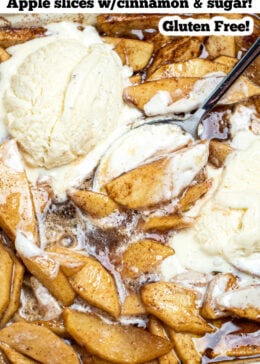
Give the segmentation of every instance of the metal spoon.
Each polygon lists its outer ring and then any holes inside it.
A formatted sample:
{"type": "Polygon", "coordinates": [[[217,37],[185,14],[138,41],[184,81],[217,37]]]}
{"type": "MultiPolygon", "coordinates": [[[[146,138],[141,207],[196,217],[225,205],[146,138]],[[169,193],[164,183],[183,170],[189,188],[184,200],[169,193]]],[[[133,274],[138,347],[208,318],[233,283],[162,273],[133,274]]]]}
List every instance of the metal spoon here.
{"type": "MultiPolygon", "coordinates": [[[[186,132],[190,133],[195,139],[199,139],[198,131],[199,125],[204,118],[214,107],[217,103],[224,95],[234,83],[255,59],[260,53],[260,36],[254,43],[225,78],[219,83],[215,89],[197,110],[192,116],[187,119],[182,121],[171,118],[154,118],[150,120],[145,120],[147,121],[141,125],[150,124],[156,124],[161,123],[166,124],[171,123],[179,126],[186,132]]],[[[208,133],[203,133],[202,138],[205,139],[212,139],[212,134],[208,133]]]]}

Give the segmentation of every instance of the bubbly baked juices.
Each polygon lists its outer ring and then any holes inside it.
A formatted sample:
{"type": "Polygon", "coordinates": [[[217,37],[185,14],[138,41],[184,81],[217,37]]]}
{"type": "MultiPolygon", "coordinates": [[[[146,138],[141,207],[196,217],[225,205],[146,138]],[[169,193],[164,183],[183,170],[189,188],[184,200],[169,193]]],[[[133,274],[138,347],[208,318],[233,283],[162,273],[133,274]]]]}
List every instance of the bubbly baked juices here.
{"type": "Polygon", "coordinates": [[[222,47],[216,46],[216,37],[166,37],[159,34],[157,27],[161,15],[98,15],[95,27],[69,22],[36,24],[44,27],[0,31],[1,60],[0,69],[2,81],[0,109],[1,144],[0,149],[1,193],[0,198],[1,256],[2,276],[6,283],[0,291],[0,350],[2,362],[79,363],[173,363],[259,362],[260,348],[259,220],[260,206],[259,201],[260,163],[258,59],[203,122],[203,127],[212,130],[215,140],[197,141],[173,124],[142,125],[146,116],[177,114],[182,118],[193,112],[259,35],[259,21],[256,15],[254,33],[249,37],[222,37],[222,47]],[[30,224],[26,222],[21,206],[27,208],[30,224]]]}

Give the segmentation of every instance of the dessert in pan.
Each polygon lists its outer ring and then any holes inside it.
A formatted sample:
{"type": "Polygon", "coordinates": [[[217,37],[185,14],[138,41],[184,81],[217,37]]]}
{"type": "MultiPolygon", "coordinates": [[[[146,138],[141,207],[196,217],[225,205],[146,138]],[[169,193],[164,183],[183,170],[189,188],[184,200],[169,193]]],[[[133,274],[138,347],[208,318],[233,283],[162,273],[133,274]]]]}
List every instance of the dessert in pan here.
{"type": "Polygon", "coordinates": [[[0,30],[1,87],[0,92],[0,225],[1,229],[0,256],[0,363],[89,363],[152,363],[191,364],[222,362],[259,362],[260,358],[260,232],[259,228],[260,200],[260,109],[259,58],[236,82],[204,122],[204,127],[213,127],[215,139],[208,141],[195,140],[175,124],[142,125],[145,117],[167,115],[185,118],[195,111],[259,35],[259,19],[254,15],[254,33],[249,37],[168,37],[158,33],[158,21],[162,15],[98,15],[95,26],[66,21],[27,27],[5,27],[0,30]]]}

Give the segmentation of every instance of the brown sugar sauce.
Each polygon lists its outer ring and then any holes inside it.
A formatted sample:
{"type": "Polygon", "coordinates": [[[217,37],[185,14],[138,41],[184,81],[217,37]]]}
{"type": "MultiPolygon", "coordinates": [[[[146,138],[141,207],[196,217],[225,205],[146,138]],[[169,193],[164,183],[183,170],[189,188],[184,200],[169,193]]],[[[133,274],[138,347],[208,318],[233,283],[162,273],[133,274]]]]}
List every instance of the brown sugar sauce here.
{"type": "MultiPolygon", "coordinates": [[[[94,219],[82,214],[80,210],[69,201],[58,204],[52,204],[49,208],[46,214],[46,221],[45,232],[48,243],[52,245],[56,243],[70,249],[84,251],[98,259],[102,264],[114,277],[119,292],[119,296],[122,302],[128,293],[138,293],[140,287],[146,283],[160,280],[160,277],[156,270],[152,274],[148,274],[137,280],[131,279],[123,280],[120,274],[122,258],[122,252],[124,252],[130,241],[137,241],[146,238],[153,239],[165,244],[169,236],[156,231],[149,234],[140,233],[138,230],[138,221],[141,217],[139,212],[134,211],[130,213],[123,211],[120,215],[116,214],[108,219],[94,219]]],[[[193,339],[198,352],[202,355],[202,364],[236,360],[239,359],[243,360],[248,359],[246,355],[225,355],[225,350],[235,349],[238,344],[246,347],[260,341],[260,331],[259,324],[244,320],[233,318],[210,322],[216,327],[216,332],[204,335],[203,337],[193,339]]],[[[129,323],[144,326],[146,325],[146,316],[131,317],[129,323]]],[[[256,362],[260,355],[250,355],[248,358],[255,358],[256,362]]],[[[80,299],[76,301],[77,305],[85,305],[80,299]]],[[[101,313],[94,309],[90,308],[99,314],[101,313]]],[[[31,302],[34,308],[35,303],[31,302]]]]}

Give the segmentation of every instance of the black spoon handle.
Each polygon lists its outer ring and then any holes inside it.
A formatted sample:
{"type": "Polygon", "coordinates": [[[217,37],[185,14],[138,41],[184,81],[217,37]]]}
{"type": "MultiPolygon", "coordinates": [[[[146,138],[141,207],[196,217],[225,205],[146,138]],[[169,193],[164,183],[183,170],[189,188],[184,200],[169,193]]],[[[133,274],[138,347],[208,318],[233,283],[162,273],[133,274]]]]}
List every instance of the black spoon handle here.
{"type": "Polygon", "coordinates": [[[248,67],[260,53],[260,36],[254,43],[240,60],[230,72],[217,87],[215,91],[211,94],[209,96],[203,103],[199,109],[200,117],[202,117],[212,110],[219,100],[223,97],[226,92],[231,86],[248,67]]]}

